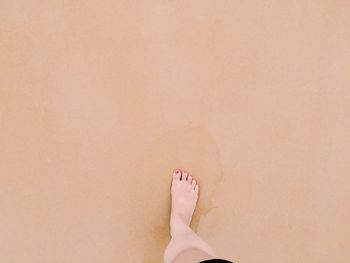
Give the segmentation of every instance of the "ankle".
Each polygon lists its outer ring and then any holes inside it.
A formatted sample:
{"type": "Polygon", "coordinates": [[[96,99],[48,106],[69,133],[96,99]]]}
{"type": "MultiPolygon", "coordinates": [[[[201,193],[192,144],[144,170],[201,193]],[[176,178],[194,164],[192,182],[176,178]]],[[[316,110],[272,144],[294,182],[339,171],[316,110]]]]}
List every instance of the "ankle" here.
{"type": "Polygon", "coordinates": [[[182,235],[191,233],[194,231],[190,228],[189,223],[180,215],[173,214],[175,215],[171,215],[170,222],[170,232],[172,237],[174,237],[174,235],[182,235]]]}
{"type": "Polygon", "coordinates": [[[188,227],[189,227],[191,218],[190,220],[187,220],[185,216],[183,216],[179,213],[172,213],[170,219],[170,224],[175,224],[184,225],[188,227]]]}

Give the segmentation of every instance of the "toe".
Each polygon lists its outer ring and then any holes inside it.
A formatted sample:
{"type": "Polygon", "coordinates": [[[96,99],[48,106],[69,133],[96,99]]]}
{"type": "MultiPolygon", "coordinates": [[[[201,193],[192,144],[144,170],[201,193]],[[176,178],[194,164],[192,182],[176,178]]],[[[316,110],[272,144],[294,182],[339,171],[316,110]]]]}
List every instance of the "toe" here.
{"type": "Polygon", "coordinates": [[[187,180],[191,185],[193,179],[192,176],[188,175],[187,180]]]}
{"type": "Polygon", "coordinates": [[[193,179],[192,181],[192,185],[193,189],[194,189],[197,183],[196,184],[196,180],[193,179]]]}
{"type": "Polygon", "coordinates": [[[182,174],[182,180],[186,181],[188,176],[188,173],[185,171],[183,171],[182,174]]]}
{"type": "Polygon", "coordinates": [[[180,181],[181,179],[181,174],[182,174],[180,169],[176,169],[173,174],[173,180],[175,180],[180,181]]]}
{"type": "Polygon", "coordinates": [[[198,195],[199,189],[199,185],[197,183],[194,189],[194,190],[198,195]]]}
{"type": "Polygon", "coordinates": [[[192,182],[191,187],[194,191],[195,187],[196,189],[197,181],[193,179],[192,182]]]}

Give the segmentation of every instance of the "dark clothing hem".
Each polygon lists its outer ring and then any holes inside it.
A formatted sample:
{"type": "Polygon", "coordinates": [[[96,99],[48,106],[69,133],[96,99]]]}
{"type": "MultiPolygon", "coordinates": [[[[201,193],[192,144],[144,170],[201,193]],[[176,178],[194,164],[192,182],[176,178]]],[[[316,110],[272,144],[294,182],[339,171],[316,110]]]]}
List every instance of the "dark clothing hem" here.
{"type": "Polygon", "coordinates": [[[213,259],[209,260],[202,261],[199,263],[234,263],[231,261],[229,261],[221,259],[213,259]]]}

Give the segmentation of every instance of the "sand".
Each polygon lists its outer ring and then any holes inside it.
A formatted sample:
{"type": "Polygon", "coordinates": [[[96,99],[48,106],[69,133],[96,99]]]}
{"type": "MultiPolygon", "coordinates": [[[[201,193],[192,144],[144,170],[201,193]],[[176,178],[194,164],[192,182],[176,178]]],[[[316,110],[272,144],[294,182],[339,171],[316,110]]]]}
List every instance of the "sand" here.
{"type": "Polygon", "coordinates": [[[169,189],[173,168],[189,170],[201,185],[200,200],[192,225],[221,257],[244,263],[262,262],[307,263],[350,262],[350,3],[346,1],[142,1],[8,1],[0,1],[0,262],[68,262],[114,262],[147,263],[162,262],[162,255],[169,238],[168,226],[170,203],[169,189]]]}

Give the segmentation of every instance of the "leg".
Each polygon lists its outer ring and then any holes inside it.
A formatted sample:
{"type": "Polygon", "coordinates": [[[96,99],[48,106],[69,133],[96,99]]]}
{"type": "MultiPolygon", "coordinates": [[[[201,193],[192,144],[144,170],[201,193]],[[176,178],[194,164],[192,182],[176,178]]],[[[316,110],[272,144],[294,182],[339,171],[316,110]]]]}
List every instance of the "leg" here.
{"type": "Polygon", "coordinates": [[[188,263],[215,258],[215,254],[208,244],[201,239],[189,226],[197,203],[199,187],[195,180],[185,172],[181,172],[180,170],[176,170],[173,175],[172,188],[171,186],[172,203],[170,225],[171,240],[165,252],[164,259],[164,263],[188,263]]]}

